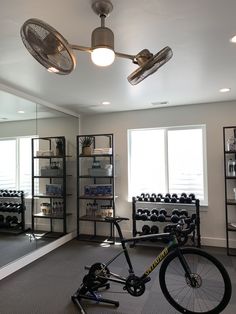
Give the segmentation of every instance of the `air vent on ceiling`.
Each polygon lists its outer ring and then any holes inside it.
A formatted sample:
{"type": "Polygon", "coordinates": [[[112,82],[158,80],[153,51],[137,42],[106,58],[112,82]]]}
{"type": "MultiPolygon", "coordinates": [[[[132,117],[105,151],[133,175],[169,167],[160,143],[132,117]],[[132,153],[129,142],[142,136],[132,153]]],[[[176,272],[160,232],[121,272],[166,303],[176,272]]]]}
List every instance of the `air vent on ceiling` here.
{"type": "Polygon", "coordinates": [[[154,106],[163,106],[168,104],[168,102],[166,101],[163,101],[159,102],[152,102],[151,104],[154,106]]]}

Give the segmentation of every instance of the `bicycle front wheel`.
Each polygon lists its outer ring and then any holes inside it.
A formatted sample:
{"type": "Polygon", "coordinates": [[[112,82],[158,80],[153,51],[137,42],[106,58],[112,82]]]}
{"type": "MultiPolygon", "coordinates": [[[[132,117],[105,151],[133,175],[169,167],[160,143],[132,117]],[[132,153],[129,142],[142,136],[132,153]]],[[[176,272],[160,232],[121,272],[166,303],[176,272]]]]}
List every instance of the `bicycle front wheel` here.
{"type": "Polygon", "coordinates": [[[168,255],[161,265],[159,276],[160,284],[163,294],[172,306],[180,312],[189,314],[198,313],[205,314],[203,313],[213,314],[220,313],[227,305],[231,297],[232,288],[229,276],[223,265],[215,258],[211,255],[203,251],[196,248],[179,248],[168,255]],[[187,275],[180,260],[181,256],[189,268],[191,280],[187,275]]]}

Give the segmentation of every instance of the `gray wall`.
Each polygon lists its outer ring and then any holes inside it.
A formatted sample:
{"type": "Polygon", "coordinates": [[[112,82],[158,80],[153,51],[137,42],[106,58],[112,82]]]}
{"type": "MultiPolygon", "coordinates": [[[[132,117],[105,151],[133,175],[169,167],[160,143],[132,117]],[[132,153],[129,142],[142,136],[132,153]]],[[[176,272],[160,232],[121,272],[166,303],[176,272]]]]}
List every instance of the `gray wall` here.
{"type": "MultiPolygon", "coordinates": [[[[115,137],[115,141],[116,159],[118,171],[118,176],[116,180],[116,193],[118,197],[116,204],[116,214],[131,217],[131,204],[128,200],[128,183],[127,144],[127,129],[136,128],[162,127],[201,124],[206,124],[207,148],[208,206],[203,208],[201,212],[201,227],[202,243],[208,245],[225,246],[225,219],[224,196],[224,175],[223,152],[223,134],[222,127],[229,125],[236,125],[236,102],[227,102],[223,103],[217,103],[161,108],[108,114],[83,116],[81,120],[81,134],[108,133],[114,133],[115,137]]],[[[131,233],[131,221],[122,225],[127,233],[131,233]]],[[[188,147],[183,145],[183,150],[188,147]]],[[[236,235],[233,234],[234,238],[236,241],[236,235]]]]}

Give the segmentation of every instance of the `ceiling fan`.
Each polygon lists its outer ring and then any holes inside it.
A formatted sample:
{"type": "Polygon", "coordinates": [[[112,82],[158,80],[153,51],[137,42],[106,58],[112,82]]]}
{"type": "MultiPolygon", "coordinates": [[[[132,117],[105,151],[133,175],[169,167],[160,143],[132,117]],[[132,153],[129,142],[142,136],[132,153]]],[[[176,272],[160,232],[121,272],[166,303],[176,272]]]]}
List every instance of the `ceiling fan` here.
{"type": "Polygon", "coordinates": [[[41,20],[32,18],[26,21],[22,26],[20,31],[22,40],[25,46],[34,58],[50,72],[53,72],[59,74],[68,74],[72,72],[76,65],[76,61],[73,50],[77,50],[91,53],[91,59],[96,65],[103,66],[107,66],[113,63],[115,56],[132,60],[133,63],[139,66],[136,70],[129,75],[127,79],[133,85],[137,84],[147,77],[155,72],[171,58],[173,54],[171,48],[167,46],[154,55],[147,49],[144,49],[136,55],[130,55],[114,51],[114,34],[109,28],[105,27],[105,19],[113,9],[113,6],[110,0],[94,0],[92,3],[92,9],[101,18],[101,26],[93,30],[91,37],[91,47],[86,47],[77,45],[69,44],[65,38],[51,26],[41,20]]]}

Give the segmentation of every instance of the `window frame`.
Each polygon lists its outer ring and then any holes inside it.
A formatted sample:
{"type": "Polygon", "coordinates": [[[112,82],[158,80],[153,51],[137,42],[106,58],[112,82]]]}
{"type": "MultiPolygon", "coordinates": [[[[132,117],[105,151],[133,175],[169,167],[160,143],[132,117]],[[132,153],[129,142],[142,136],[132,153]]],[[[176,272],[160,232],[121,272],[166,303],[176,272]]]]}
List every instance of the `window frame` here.
{"type": "Polygon", "coordinates": [[[203,191],[204,197],[201,201],[201,205],[208,206],[208,191],[207,168],[207,154],[206,131],[206,124],[198,124],[196,125],[191,125],[163,127],[141,128],[127,129],[128,161],[128,201],[131,202],[134,195],[131,195],[131,137],[132,131],[159,130],[164,130],[164,142],[165,148],[164,146],[165,162],[165,189],[168,193],[169,189],[169,176],[168,153],[168,131],[181,130],[200,129],[202,130],[202,134],[203,166],[203,191]]]}

